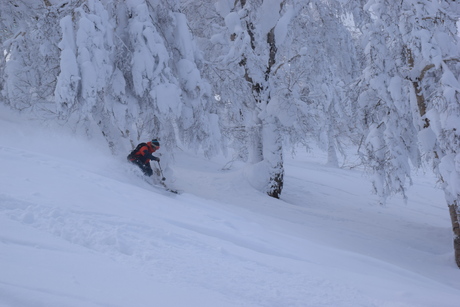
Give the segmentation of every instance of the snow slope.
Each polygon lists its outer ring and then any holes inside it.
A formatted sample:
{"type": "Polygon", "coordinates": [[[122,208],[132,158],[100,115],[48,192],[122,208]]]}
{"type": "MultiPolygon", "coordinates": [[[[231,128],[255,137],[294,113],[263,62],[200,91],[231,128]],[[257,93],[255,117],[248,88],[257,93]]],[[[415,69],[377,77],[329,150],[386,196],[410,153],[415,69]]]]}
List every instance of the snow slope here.
{"type": "Polygon", "coordinates": [[[361,171],[336,169],[323,166],[321,156],[313,153],[286,159],[286,187],[281,200],[272,199],[251,188],[244,178],[244,167],[222,172],[223,161],[207,161],[186,153],[177,155],[173,166],[175,185],[184,193],[175,195],[151,186],[121,157],[114,157],[94,141],[80,139],[58,129],[45,128],[0,109],[0,306],[118,306],[210,306],[312,306],[342,306],[452,307],[460,305],[460,272],[454,265],[448,212],[443,202],[442,193],[434,188],[434,180],[430,175],[418,174],[410,191],[408,204],[395,197],[386,207],[376,206],[376,197],[370,194],[370,184],[361,171]]]}

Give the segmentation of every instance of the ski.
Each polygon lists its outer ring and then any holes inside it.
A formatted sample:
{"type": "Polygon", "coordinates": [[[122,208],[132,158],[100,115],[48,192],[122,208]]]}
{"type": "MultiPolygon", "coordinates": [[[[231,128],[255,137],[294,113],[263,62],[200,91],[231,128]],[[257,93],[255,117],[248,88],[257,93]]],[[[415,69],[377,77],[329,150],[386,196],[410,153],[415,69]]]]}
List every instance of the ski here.
{"type": "MultiPolygon", "coordinates": [[[[170,188],[162,181],[160,181],[161,187],[165,189],[165,190],[174,194],[179,194],[179,191],[178,190],[174,190],[170,188]]],[[[157,186],[156,184],[155,186],[157,186]]]]}
{"type": "Polygon", "coordinates": [[[166,190],[167,191],[175,194],[179,194],[177,190],[170,189],[165,183],[166,178],[164,177],[163,173],[159,160],[158,161],[158,169],[160,173],[162,178],[161,179],[160,183],[166,190]]]}

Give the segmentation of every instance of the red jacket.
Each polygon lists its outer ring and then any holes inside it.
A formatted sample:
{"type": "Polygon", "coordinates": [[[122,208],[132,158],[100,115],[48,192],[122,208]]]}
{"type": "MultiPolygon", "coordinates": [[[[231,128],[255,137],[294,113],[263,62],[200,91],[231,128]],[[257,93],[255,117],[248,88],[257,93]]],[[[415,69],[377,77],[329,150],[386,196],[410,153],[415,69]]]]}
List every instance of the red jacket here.
{"type": "Polygon", "coordinates": [[[156,160],[158,159],[151,154],[156,151],[158,147],[153,146],[151,142],[147,142],[145,146],[140,147],[137,151],[129,155],[129,160],[133,161],[138,160],[145,164],[147,164],[152,160],[156,160]]]}

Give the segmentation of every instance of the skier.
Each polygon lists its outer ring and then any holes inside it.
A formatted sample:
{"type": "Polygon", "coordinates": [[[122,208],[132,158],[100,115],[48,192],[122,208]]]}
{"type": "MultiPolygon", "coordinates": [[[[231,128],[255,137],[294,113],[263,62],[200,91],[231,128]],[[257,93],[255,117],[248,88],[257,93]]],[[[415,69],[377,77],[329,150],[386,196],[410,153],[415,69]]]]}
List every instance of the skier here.
{"type": "Polygon", "coordinates": [[[127,156],[127,160],[139,166],[145,175],[150,177],[154,173],[150,165],[150,160],[159,162],[160,158],[154,156],[151,154],[160,148],[160,142],[156,139],[154,139],[150,142],[145,143],[141,143],[127,156]]]}

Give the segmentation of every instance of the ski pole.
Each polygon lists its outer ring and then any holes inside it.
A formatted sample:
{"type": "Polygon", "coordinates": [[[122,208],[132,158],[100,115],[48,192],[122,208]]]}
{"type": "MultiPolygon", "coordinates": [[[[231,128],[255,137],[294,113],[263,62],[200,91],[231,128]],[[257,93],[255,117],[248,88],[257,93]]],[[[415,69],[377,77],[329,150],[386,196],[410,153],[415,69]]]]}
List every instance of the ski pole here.
{"type": "Polygon", "coordinates": [[[162,177],[162,179],[160,180],[165,181],[166,179],[163,174],[161,166],[159,161],[157,161],[159,166],[160,173],[162,177]]]}

